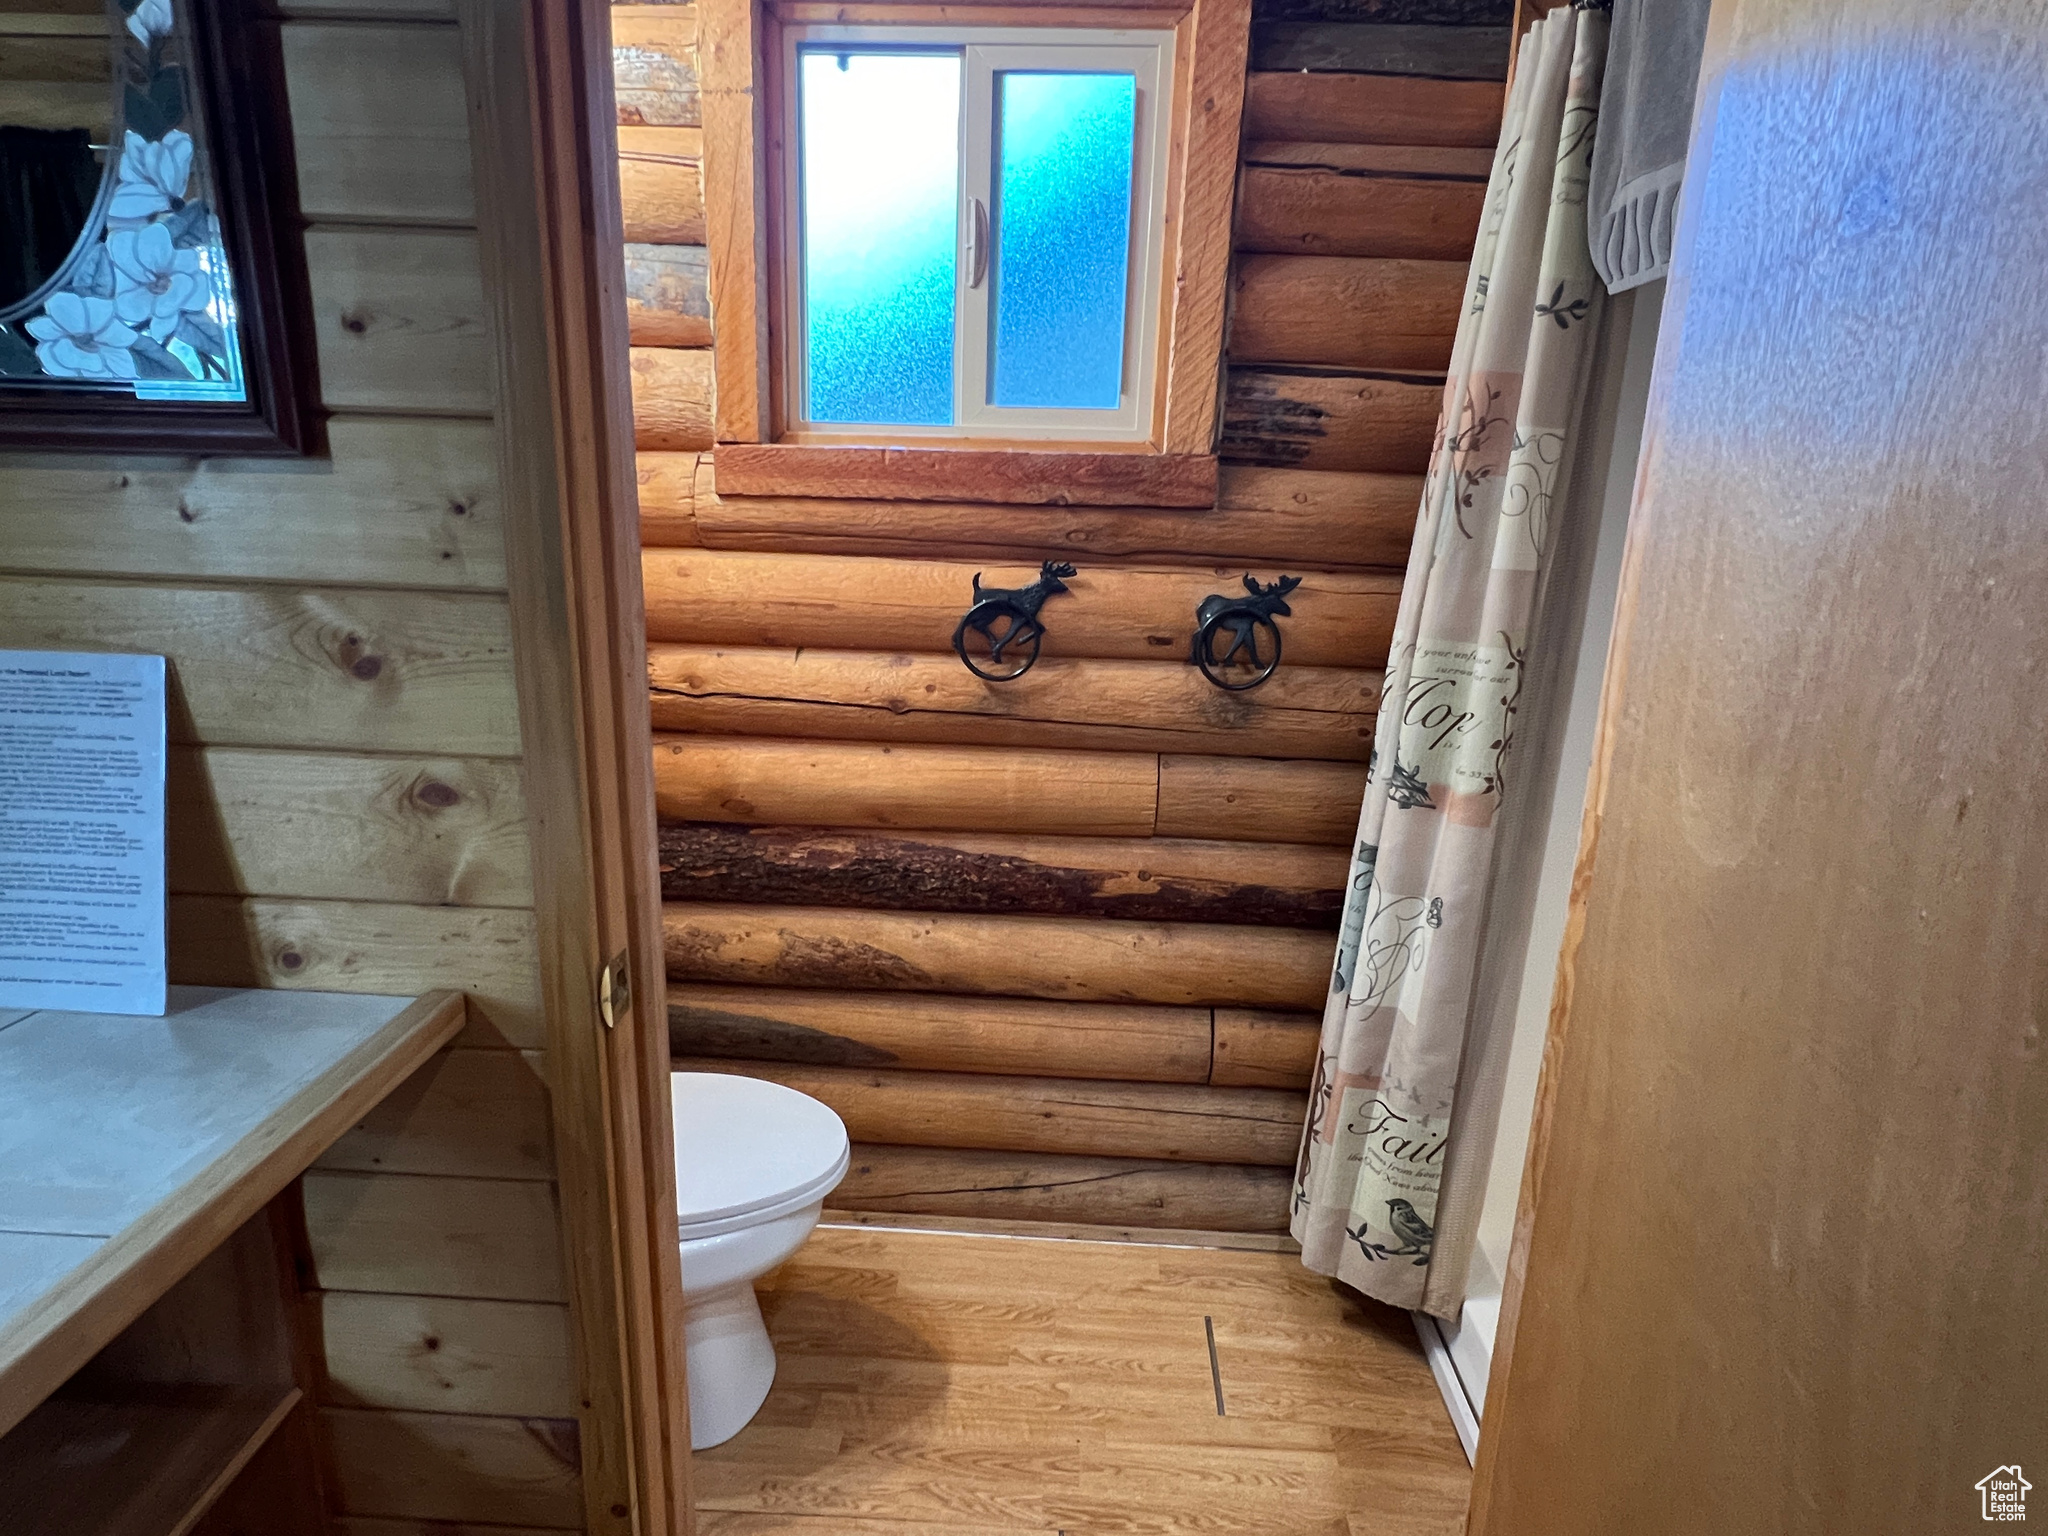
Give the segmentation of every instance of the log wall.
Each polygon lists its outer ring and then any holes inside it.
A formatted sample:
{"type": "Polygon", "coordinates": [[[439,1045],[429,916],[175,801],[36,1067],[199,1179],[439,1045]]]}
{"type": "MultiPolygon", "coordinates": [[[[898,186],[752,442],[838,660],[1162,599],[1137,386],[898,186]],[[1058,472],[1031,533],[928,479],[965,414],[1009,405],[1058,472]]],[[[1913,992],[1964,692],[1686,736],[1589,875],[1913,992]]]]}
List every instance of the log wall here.
{"type": "Polygon", "coordinates": [[[1379,688],[1500,111],[1486,5],[1459,0],[1459,25],[1373,27],[1274,10],[1256,42],[1268,60],[1349,59],[1340,73],[1253,72],[1239,185],[1221,484],[1213,509],[959,505],[819,496],[719,495],[713,487],[710,347],[716,343],[701,235],[705,152],[697,128],[691,5],[614,6],[623,191],[672,1046],[678,1066],[781,1080],[826,1101],[847,1120],[857,1148],[836,1205],[862,1211],[1200,1230],[1281,1231],[1379,688]],[[1196,605],[1245,576],[1299,575],[1279,673],[1246,694],[1215,690],[1187,662],[1196,605]],[[1023,681],[994,686],[969,675],[949,649],[974,582],[1020,584],[1048,557],[1076,563],[1069,593],[1047,604],[1044,658],[1023,681]]]}
{"type": "Polygon", "coordinates": [[[495,405],[478,256],[461,33],[448,6],[325,0],[283,6],[282,37],[331,452],[316,462],[0,455],[0,646],[141,650],[168,656],[173,695],[168,793],[169,967],[175,983],[402,993],[448,986],[470,994],[466,1030],[304,1177],[306,1305],[323,1358],[318,1403],[326,1497],[338,1529],[584,1528],[576,1376],[562,1262],[520,729],[514,687],[495,405]]]}

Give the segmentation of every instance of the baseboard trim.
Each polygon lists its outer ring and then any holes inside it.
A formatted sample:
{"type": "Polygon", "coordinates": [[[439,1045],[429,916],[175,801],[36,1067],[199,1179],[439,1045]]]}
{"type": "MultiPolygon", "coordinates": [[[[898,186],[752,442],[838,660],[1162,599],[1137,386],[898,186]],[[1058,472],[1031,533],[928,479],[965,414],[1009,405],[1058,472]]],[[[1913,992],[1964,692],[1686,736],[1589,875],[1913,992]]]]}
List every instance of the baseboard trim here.
{"type": "Polygon", "coordinates": [[[1299,1253],[1299,1242],[1285,1233],[1248,1233],[1023,1221],[828,1209],[821,1215],[821,1227],[1018,1238],[1024,1239],[1261,1252],[1299,1253]]]}
{"type": "Polygon", "coordinates": [[[1411,1315],[1433,1375],[1469,1462],[1475,1461],[1480,1427],[1479,1407],[1470,1400],[1437,1320],[1424,1313],[1416,1312],[1411,1315]]]}

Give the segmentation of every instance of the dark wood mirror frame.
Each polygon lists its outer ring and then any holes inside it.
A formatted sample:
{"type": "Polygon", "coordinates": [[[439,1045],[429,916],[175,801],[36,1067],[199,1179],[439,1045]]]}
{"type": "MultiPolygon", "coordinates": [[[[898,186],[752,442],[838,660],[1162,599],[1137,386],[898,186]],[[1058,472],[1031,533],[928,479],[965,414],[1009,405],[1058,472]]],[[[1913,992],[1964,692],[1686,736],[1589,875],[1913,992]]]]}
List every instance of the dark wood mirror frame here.
{"type": "Polygon", "coordinates": [[[278,21],[255,0],[181,0],[188,7],[193,76],[207,124],[221,237],[233,277],[248,399],[236,403],[153,401],[89,389],[11,388],[0,378],[0,449],[167,454],[183,456],[305,456],[325,452],[311,305],[278,21]]]}

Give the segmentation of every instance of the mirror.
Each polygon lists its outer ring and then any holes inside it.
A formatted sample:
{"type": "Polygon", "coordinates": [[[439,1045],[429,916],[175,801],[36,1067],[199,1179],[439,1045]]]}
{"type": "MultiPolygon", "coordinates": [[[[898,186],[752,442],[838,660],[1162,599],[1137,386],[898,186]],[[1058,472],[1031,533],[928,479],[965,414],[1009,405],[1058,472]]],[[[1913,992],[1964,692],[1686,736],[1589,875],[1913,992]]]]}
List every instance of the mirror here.
{"type": "Polygon", "coordinates": [[[10,446],[159,449],[187,452],[307,452],[316,429],[310,337],[276,26],[248,0],[0,0],[0,442],[10,446]]]}
{"type": "Polygon", "coordinates": [[[0,6],[0,314],[11,314],[55,276],[79,243],[99,204],[115,107],[111,40],[104,11],[50,17],[20,11],[18,0],[0,6]]]}

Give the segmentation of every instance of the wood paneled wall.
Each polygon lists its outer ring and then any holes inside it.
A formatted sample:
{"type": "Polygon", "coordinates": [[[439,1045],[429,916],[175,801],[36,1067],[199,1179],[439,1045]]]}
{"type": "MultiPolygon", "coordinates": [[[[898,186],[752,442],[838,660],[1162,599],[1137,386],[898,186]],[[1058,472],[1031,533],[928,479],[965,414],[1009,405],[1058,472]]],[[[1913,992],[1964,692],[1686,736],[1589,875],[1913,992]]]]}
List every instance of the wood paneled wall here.
{"type": "Polygon", "coordinates": [[[159,651],[171,657],[170,966],[176,982],[402,993],[455,986],[472,999],[467,1031],[305,1176],[305,1302],[326,1360],[320,1410],[330,1507],[347,1533],[411,1529],[424,1519],[582,1530],[578,1410],[560,1244],[494,434],[492,387],[471,188],[461,37],[445,4],[287,0],[282,29],[332,451],[329,461],[194,462],[17,455],[0,460],[0,645],[159,651]]]}
{"type": "Polygon", "coordinates": [[[711,485],[713,319],[706,296],[702,188],[693,6],[613,5],[615,55],[663,875],[672,1038],[679,1065],[781,1080],[825,1100],[849,1122],[857,1156],[834,1204],[872,1211],[1212,1230],[1281,1231],[1383,665],[1500,109],[1499,81],[1256,73],[1240,187],[1225,470],[1218,505],[1202,512],[718,496],[711,485]],[[1045,658],[1021,683],[983,684],[948,649],[974,577],[1026,579],[1047,556],[1077,563],[1070,594],[1047,606],[1045,658]],[[1186,663],[1202,596],[1284,572],[1301,576],[1280,673],[1251,693],[1220,693],[1186,663]]]}

